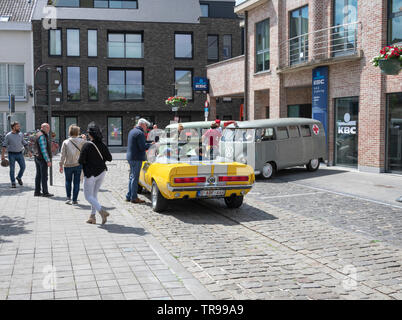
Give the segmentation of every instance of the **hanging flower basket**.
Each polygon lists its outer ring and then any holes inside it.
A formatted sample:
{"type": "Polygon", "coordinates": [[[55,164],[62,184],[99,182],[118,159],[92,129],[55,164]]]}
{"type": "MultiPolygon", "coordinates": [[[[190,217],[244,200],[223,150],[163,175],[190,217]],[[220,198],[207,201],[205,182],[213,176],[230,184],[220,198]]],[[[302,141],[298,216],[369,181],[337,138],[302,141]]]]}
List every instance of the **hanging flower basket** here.
{"type": "Polygon", "coordinates": [[[397,75],[400,73],[402,66],[402,47],[394,46],[385,46],[380,52],[379,56],[373,58],[371,62],[375,67],[379,66],[383,73],[387,75],[397,75]]]}
{"type": "Polygon", "coordinates": [[[184,97],[178,96],[171,96],[173,97],[169,97],[165,102],[166,104],[171,106],[172,107],[172,111],[176,112],[179,108],[184,107],[188,104],[188,100],[184,97]]]}

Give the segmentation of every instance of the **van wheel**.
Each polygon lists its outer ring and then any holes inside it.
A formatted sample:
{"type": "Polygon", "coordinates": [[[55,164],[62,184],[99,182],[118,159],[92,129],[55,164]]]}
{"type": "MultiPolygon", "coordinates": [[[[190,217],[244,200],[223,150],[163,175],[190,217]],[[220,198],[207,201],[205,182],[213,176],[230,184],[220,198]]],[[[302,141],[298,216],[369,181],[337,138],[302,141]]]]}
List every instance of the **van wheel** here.
{"type": "Polygon", "coordinates": [[[242,205],[244,196],[232,196],[230,197],[225,197],[224,200],[227,207],[232,209],[237,208],[238,208],[242,205]]]}
{"type": "Polygon", "coordinates": [[[167,206],[167,201],[160,192],[155,181],[154,180],[152,184],[151,197],[152,207],[153,211],[158,212],[158,213],[163,211],[166,210],[167,206]]]}
{"type": "Polygon", "coordinates": [[[318,159],[312,159],[306,166],[307,170],[311,172],[316,171],[319,169],[320,164],[320,160],[318,159]]]}
{"type": "Polygon", "coordinates": [[[275,172],[275,164],[271,162],[267,162],[262,169],[261,173],[264,178],[267,179],[268,179],[272,178],[275,172]]]}

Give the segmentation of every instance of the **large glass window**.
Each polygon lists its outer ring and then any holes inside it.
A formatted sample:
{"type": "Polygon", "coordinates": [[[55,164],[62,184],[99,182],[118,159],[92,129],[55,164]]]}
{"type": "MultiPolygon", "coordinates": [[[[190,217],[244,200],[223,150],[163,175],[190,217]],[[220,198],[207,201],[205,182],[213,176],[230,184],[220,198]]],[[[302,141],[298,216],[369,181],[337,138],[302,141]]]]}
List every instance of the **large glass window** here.
{"type": "Polygon", "coordinates": [[[50,29],[49,32],[49,55],[52,55],[59,56],[62,54],[61,30],[59,29],[54,29],[56,30],[50,29]]]}
{"type": "Polygon", "coordinates": [[[88,30],[88,57],[96,57],[97,55],[97,30],[88,30]]]}
{"type": "Polygon", "coordinates": [[[295,64],[303,62],[308,61],[308,6],[306,6],[293,11],[290,14],[290,38],[289,51],[290,63],[295,64]]]}
{"type": "Polygon", "coordinates": [[[224,35],[223,38],[223,60],[232,58],[232,35],[224,35]]]}
{"type": "Polygon", "coordinates": [[[192,59],[193,57],[193,45],[192,34],[188,33],[175,33],[175,58],[181,58],[192,59]]]}
{"type": "Polygon", "coordinates": [[[143,58],[143,37],[141,33],[109,33],[108,38],[108,58],[143,58]]]}
{"type": "Polygon", "coordinates": [[[387,170],[402,173],[402,93],[387,94],[388,110],[388,120],[387,118],[388,125],[387,148],[388,150],[387,155],[387,161],[388,165],[387,170]]]}
{"type": "Polygon", "coordinates": [[[17,99],[25,99],[26,95],[26,89],[24,75],[24,65],[10,64],[0,64],[0,100],[8,100],[10,94],[14,94],[17,99]]]}
{"type": "Polygon", "coordinates": [[[357,27],[357,0],[334,0],[334,26],[337,27],[332,29],[332,39],[333,43],[332,52],[334,56],[347,55],[355,52],[356,47],[357,27]]]}
{"type": "Polygon", "coordinates": [[[79,7],[80,5],[80,0],[53,0],[52,2],[55,7],[79,7]]]}
{"type": "Polygon", "coordinates": [[[109,100],[130,100],[143,99],[143,70],[108,69],[108,94],[109,100]]]}
{"type": "Polygon", "coordinates": [[[98,68],[96,67],[88,67],[88,99],[91,100],[98,100],[98,68]]]}
{"type": "Polygon", "coordinates": [[[256,72],[266,71],[270,69],[270,37],[269,28],[270,20],[268,19],[263,21],[256,24],[256,72]]]}
{"type": "Polygon", "coordinates": [[[193,98],[192,83],[192,71],[190,70],[175,70],[175,81],[176,95],[185,97],[186,98],[191,100],[193,98]]]}
{"type": "Polygon", "coordinates": [[[80,67],[67,67],[67,100],[71,101],[75,101],[80,100],[80,67]]]}
{"type": "Polygon", "coordinates": [[[201,9],[201,17],[208,17],[209,15],[209,5],[207,4],[202,4],[200,5],[201,9]]]}
{"type": "Polygon", "coordinates": [[[219,52],[218,35],[208,35],[208,60],[219,60],[219,52]]]}
{"type": "Polygon", "coordinates": [[[358,124],[359,102],[358,97],[351,97],[349,98],[343,98],[335,99],[335,131],[335,164],[338,165],[357,167],[358,161],[358,124]]]}
{"type": "Polygon", "coordinates": [[[127,9],[137,9],[138,7],[138,1],[136,0],[95,0],[94,3],[94,8],[108,8],[127,9]]]}
{"type": "Polygon", "coordinates": [[[69,136],[69,129],[70,125],[78,125],[78,121],[77,117],[65,117],[65,138],[68,138],[69,136]]]}
{"type": "Polygon", "coordinates": [[[78,29],[67,29],[67,56],[79,56],[80,54],[80,43],[79,45],[80,30],[78,29]]]}
{"type": "Polygon", "coordinates": [[[388,42],[391,44],[395,44],[397,43],[402,44],[402,0],[389,0],[388,19],[388,42]]]}
{"type": "Polygon", "coordinates": [[[21,127],[21,132],[26,132],[27,128],[26,123],[26,113],[24,112],[18,112],[20,113],[16,113],[12,114],[11,119],[11,123],[15,121],[18,121],[20,123],[21,127]]]}
{"type": "Polygon", "coordinates": [[[123,143],[122,138],[122,118],[120,117],[108,117],[108,145],[111,146],[122,146],[123,143]]]}

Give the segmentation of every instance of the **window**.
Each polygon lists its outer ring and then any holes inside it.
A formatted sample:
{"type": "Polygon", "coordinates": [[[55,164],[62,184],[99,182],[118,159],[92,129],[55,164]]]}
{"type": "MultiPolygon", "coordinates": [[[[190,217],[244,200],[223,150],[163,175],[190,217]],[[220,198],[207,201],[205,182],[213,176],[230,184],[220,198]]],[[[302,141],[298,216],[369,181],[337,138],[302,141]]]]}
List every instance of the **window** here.
{"type": "Polygon", "coordinates": [[[266,107],[266,119],[269,119],[270,117],[270,108],[268,107],[266,107]]]}
{"type": "Polygon", "coordinates": [[[109,100],[130,100],[143,99],[143,70],[118,69],[108,69],[108,96],[109,100]]]}
{"type": "Polygon", "coordinates": [[[57,92],[60,93],[60,97],[62,101],[63,93],[63,71],[61,66],[57,66],[59,67],[56,67],[56,70],[60,73],[61,81],[59,87],[57,88],[57,92]]]}
{"type": "Polygon", "coordinates": [[[108,33],[108,58],[143,58],[143,38],[142,33],[108,33]]]}
{"type": "Polygon", "coordinates": [[[277,139],[280,140],[288,139],[289,137],[288,132],[286,127],[279,127],[276,129],[277,133],[277,139]]]}
{"type": "Polygon", "coordinates": [[[356,49],[356,45],[355,41],[357,36],[357,6],[358,0],[334,0],[334,25],[337,28],[333,28],[331,32],[332,40],[332,56],[342,56],[354,53],[356,49]]]}
{"type": "Polygon", "coordinates": [[[201,9],[201,17],[208,17],[209,15],[209,5],[207,4],[202,4],[200,5],[201,9]]]}
{"type": "Polygon", "coordinates": [[[53,0],[52,3],[55,7],[80,7],[80,0],[53,0]]]}
{"type": "Polygon", "coordinates": [[[175,83],[176,95],[185,97],[186,98],[190,100],[192,100],[193,96],[192,87],[192,71],[190,70],[175,70],[175,83]]]}
{"type": "Polygon", "coordinates": [[[274,129],[272,128],[266,128],[262,129],[257,129],[256,132],[256,140],[269,141],[274,140],[274,129]]]}
{"type": "Polygon", "coordinates": [[[299,138],[300,136],[299,130],[298,126],[289,126],[289,132],[290,138],[299,138]]]}
{"type": "Polygon", "coordinates": [[[388,42],[391,44],[402,43],[402,0],[389,0],[388,19],[388,42]]]}
{"type": "Polygon", "coordinates": [[[19,112],[21,113],[16,113],[12,114],[11,118],[11,122],[18,121],[20,123],[21,127],[21,132],[26,132],[27,129],[26,124],[26,113],[24,112],[19,112]]]}
{"type": "Polygon", "coordinates": [[[91,100],[98,100],[98,68],[96,67],[88,67],[88,99],[91,100]]]}
{"type": "Polygon", "coordinates": [[[306,6],[293,11],[292,11],[290,15],[290,34],[289,36],[291,40],[289,46],[289,55],[291,64],[295,64],[303,62],[308,61],[308,25],[309,21],[308,16],[308,6],[306,6]]]}
{"type": "Polygon", "coordinates": [[[122,138],[122,117],[108,117],[107,122],[108,120],[108,145],[111,146],[122,146],[123,143],[122,138]]]}
{"type": "Polygon", "coordinates": [[[219,60],[219,51],[218,46],[219,48],[218,41],[218,36],[216,35],[208,35],[208,60],[219,60]]]}
{"type": "Polygon", "coordinates": [[[97,55],[97,30],[88,30],[88,57],[96,57],[97,55]]]}
{"type": "Polygon", "coordinates": [[[65,138],[69,137],[69,129],[70,125],[78,125],[78,121],[77,117],[65,117],[65,138]]]}
{"type": "Polygon", "coordinates": [[[193,59],[193,43],[192,34],[188,33],[175,33],[175,58],[193,59]]]}
{"type": "Polygon", "coordinates": [[[223,60],[232,58],[232,35],[224,35],[223,38],[223,60]]]}
{"type": "Polygon", "coordinates": [[[263,21],[256,24],[256,72],[266,71],[270,69],[270,43],[269,24],[270,20],[268,19],[263,21]]]}
{"type": "Polygon", "coordinates": [[[295,117],[300,118],[298,117],[305,118],[312,118],[312,105],[310,104],[302,104],[300,105],[289,105],[288,108],[288,117],[295,117]]]}
{"type": "Polygon", "coordinates": [[[10,94],[14,94],[17,99],[26,99],[26,88],[24,74],[24,65],[10,64],[0,64],[0,100],[8,100],[10,94]]]}
{"type": "Polygon", "coordinates": [[[67,56],[79,56],[80,54],[80,46],[79,42],[80,30],[78,29],[67,29],[67,56]]]}
{"type": "Polygon", "coordinates": [[[53,29],[49,30],[49,55],[54,56],[61,56],[62,52],[61,31],[60,29],[52,30],[53,29]]]}
{"type": "Polygon", "coordinates": [[[67,100],[70,101],[76,101],[80,100],[80,67],[67,67],[67,100]]]}
{"type": "Polygon", "coordinates": [[[108,8],[127,9],[137,9],[138,7],[138,1],[134,0],[95,0],[94,3],[94,8],[108,8]]]}
{"type": "Polygon", "coordinates": [[[311,136],[311,132],[310,127],[309,125],[302,125],[300,126],[301,130],[301,133],[303,137],[309,137],[311,136]]]}

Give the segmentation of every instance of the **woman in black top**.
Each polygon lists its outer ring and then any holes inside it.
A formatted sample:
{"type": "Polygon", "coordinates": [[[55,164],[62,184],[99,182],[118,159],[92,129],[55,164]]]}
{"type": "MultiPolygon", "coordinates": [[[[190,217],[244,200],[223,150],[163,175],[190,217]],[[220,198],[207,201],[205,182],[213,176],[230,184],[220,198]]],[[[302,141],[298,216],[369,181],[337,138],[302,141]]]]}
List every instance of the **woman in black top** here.
{"type": "Polygon", "coordinates": [[[112,161],[112,157],[106,145],[102,141],[102,134],[99,128],[94,124],[90,124],[88,127],[88,133],[89,141],[84,144],[81,151],[79,162],[83,167],[84,175],[84,194],[86,199],[91,205],[92,211],[89,219],[86,223],[96,224],[96,211],[98,211],[102,218],[102,224],[106,223],[109,214],[98,202],[97,195],[104,179],[107,169],[105,162],[108,161],[112,161]]]}

